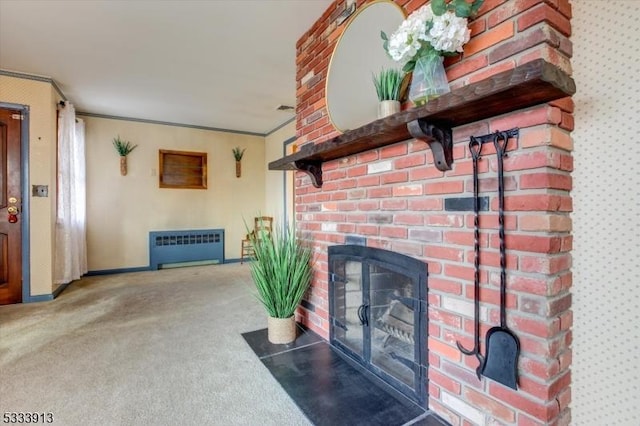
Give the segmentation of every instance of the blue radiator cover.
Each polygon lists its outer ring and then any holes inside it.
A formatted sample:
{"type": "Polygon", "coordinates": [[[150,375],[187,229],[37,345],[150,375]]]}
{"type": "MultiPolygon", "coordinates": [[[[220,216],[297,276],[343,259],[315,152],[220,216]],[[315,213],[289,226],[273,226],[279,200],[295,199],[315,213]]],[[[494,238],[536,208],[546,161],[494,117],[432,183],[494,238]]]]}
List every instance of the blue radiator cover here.
{"type": "Polygon", "coordinates": [[[149,243],[150,269],[157,270],[161,264],[165,264],[198,261],[213,260],[219,263],[224,263],[224,229],[205,229],[201,230],[187,230],[153,231],[149,233],[149,243]]]}

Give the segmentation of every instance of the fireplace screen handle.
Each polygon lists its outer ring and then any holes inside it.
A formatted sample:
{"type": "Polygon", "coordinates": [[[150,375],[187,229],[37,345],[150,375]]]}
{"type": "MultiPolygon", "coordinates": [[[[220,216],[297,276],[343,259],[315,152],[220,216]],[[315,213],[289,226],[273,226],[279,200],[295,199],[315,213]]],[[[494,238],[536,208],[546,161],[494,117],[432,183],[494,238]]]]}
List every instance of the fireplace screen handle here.
{"type": "Polygon", "coordinates": [[[361,323],[361,325],[368,326],[368,311],[369,305],[365,304],[361,304],[363,305],[360,305],[357,311],[357,314],[359,319],[361,323]]]}

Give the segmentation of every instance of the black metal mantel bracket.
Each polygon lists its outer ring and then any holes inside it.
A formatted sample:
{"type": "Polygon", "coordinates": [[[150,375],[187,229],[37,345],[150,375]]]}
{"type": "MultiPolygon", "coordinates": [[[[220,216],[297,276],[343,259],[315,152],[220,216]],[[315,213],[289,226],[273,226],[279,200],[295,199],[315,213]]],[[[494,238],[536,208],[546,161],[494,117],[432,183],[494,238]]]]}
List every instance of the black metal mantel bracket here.
{"type": "Polygon", "coordinates": [[[322,176],[322,161],[318,160],[299,160],[294,163],[297,169],[304,172],[308,174],[314,187],[321,188],[323,183],[322,176]]]}
{"type": "Polygon", "coordinates": [[[434,163],[437,169],[441,171],[445,171],[450,170],[453,162],[453,150],[452,131],[451,126],[444,123],[430,122],[421,118],[419,118],[407,123],[407,128],[412,137],[426,142],[429,146],[432,152],[434,159],[434,163]]]}

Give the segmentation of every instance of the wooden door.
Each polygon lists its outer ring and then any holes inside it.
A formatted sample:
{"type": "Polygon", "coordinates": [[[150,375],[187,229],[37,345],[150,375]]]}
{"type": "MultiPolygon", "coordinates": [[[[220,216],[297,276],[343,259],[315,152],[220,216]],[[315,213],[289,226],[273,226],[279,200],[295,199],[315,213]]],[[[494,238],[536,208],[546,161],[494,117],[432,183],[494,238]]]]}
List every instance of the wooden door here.
{"type": "Polygon", "coordinates": [[[22,267],[21,244],[21,221],[24,219],[21,214],[21,111],[0,108],[0,304],[18,303],[22,301],[22,267]]]}

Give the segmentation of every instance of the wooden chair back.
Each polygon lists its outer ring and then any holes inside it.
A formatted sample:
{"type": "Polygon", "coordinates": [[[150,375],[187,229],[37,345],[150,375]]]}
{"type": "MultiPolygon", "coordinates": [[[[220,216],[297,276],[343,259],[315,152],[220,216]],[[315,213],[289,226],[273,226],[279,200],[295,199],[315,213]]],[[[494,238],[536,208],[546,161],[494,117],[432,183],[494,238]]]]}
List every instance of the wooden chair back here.
{"type": "Polygon", "coordinates": [[[269,216],[254,217],[254,232],[257,238],[260,238],[263,232],[270,236],[273,230],[273,217],[269,216]]]}
{"type": "Polygon", "coordinates": [[[241,264],[243,263],[245,258],[249,258],[254,256],[254,252],[253,241],[257,243],[261,236],[266,234],[270,237],[273,230],[273,217],[269,216],[254,217],[254,229],[248,234],[245,237],[242,241],[241,248],[241,264]]]}

